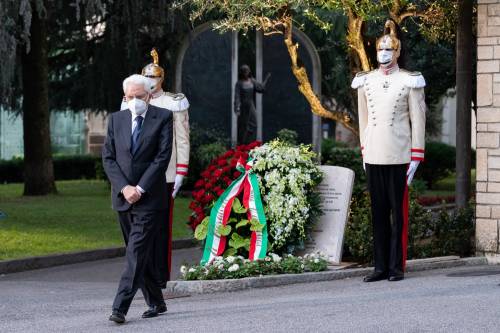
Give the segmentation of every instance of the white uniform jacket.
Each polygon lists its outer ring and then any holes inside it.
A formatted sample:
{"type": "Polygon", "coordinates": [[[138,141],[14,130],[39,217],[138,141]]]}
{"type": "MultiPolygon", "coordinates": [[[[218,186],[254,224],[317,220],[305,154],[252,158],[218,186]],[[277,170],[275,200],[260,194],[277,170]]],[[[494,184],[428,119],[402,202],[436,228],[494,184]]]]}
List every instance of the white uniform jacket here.
{"type": "Polygon", "coordinates": [[[379,70],[358,73],[353,80],[351,87],[358,90],[358,110],[360,141],[364,163],[381,165],[406,164],[412,160],[423,161],[425,150],[425,114],[426,110],[424,90],[425,80],[419,72],[410,72],[398,68],[386,74],[379,70]]]}
{"type": "MultiPolygon", "coordinates": [[[[166,183],[174,183],[176,174],[187,176],[188,172],[189,158],[190,153],[189,122],[189,117],[188,113],[189,103],[186,97],[182,94],[174,94],[162,91],[161,92],[154,94],[150,102],[152,105],[172,111],[173,115],[173,131],[172,154],[166,174],[166,183]]],[[[127,109],[128,108],[126,103],[122,101],[121,110],[127,109]]]]}

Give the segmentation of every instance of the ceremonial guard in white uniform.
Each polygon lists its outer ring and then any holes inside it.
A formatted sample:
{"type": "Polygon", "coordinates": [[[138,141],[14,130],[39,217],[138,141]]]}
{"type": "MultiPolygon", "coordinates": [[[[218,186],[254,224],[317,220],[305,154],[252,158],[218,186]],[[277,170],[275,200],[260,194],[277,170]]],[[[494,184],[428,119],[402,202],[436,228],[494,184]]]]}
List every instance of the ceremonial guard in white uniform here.
{"type": "Polygon", "coordinates": [[[377,57],[379,68],[369,72],[358,73],[352,83],[352,88],[358,89],[358,108],[360,137],[363,161],[367,175],[368,188],[370,192],[374,242],[374,259],[375,269],[373,273],[364,278],[365,283],[386,279],[397,281],[404,278],[407,251],[408,213],[408,187],[420,162],[424,160],[426,107],[424,94],[425,80],[419,72],[410,72],[399,68],[397,62],[402,45],[397,37],[395,23],[390,20],[385,23],[384,35],[377,40],[377,57]]]}
{"type": "MultiPolygon", "coordinates": [[[[142,75],[149,78],[154,86],[150,103],[152,105],[172,111],[173,115],[173,132],[172,155],[166,174],[166,184],[170,194],[169,216],[165,216],[165,223],[157,236],[154,249],[155,261],[159,274],[159,282],[163,289],[166,287],[166,282],[170,279],[172,250],[172,234],[173,212],[174,199],[183,183],[183,179],[188,173],[189,157],[190,151],[189,128],[189,117],[188,113],[189,103],[184,94],[180,93],[171,93],[163,91],[162,86],[165,75],[164,69],[158,63],[158,55],[155,49],[150,52],[153,58],[153,62],[144,67],[142,71],[142,75]]],[[[122,103],[122,109],[128,107],[122,103]]]]}

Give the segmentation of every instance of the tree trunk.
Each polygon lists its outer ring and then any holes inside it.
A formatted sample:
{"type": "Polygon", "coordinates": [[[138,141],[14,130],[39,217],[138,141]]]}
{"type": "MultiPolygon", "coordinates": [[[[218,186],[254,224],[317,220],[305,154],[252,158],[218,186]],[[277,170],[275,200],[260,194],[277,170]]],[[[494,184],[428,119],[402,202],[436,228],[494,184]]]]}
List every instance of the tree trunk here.
{"type": "MultiPolygon", "coordinates": [[[[362,71],[368,71],[372,69],[367,55],[362,34],[363,19],[349,15],[348,18],[348,22],[347,41],[351,49],[355,51],[359,61],[359,66],[362,71]]],[[[357,68],[353,70],[357,70],[357,68]]]]}
{"type": "Polygon", "coordinates": [[[51,152],[50,131],[50,117],[48,101],[48,54],[46,14],[39,14],[36,10],[36,0],[31,0],[33,11],[30,33],[31,48],[28,53],[22,52],[23,107],[24,154],[24,195],[44,195],[56,192],[53,164],[51,152]]]}
{"type": "Polygon", "coordinates": [[[471,112],[472,78],[472,49],[473,45],[472,34],[472,16],[473,14],[472,1],[466,0],[460,0],[458,3],[458,20],[456,40],[456,94],[457,98],[456,115],[456,202],[457,208],[464,208],[468,203],[471,187],[471,112]]]}

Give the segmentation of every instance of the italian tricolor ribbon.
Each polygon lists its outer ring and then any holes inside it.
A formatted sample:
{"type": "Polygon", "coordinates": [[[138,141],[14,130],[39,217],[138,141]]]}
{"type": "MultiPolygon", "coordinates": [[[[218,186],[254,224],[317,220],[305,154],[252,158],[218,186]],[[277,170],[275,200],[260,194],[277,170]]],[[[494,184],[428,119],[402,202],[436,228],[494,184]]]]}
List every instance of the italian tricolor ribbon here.
{"type": "Polygon", "coordinates": [[[226,245],[226,237],[219,234],[217,230],[220,225],[226,225],[231,213],[234,199],[243,191],[243,205],[246,209],[249,222],[253,219],[258,220],[260,224],[264,226],[261,231],[252,231],[251,236],[249,252],[249,260],[262,259],[266,256],[268,239],[266,221],[258,184],[257,175],[252,172],[253,161],[250,158],[246,164],[242,159],[238,163],[236,169],[242,173],[235,181],[233,181],[215,203],[211,210],[204,252],[201,262],[202,265],[212,262],[216,256],[220,256],[224,253],[226,245]]]}

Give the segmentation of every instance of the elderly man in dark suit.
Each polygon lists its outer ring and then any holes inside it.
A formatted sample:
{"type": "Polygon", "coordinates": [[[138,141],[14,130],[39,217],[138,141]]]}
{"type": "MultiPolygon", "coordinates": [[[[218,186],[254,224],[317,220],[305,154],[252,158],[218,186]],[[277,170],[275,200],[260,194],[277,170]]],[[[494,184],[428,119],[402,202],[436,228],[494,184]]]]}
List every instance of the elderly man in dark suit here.
{"type": "Polygon", "coordinates": [[[160,287],[156,282],[156,272],[150,259],[154,235],[162,222],[168,208],[168,191],[165,185],[165,173],[171,156],[172,142],[172,112],[149,104],[151,96],[151,84],[148,78],[139,75],[131,75],[123,83],[128,109],[110,114],[107,135],[102,154],[104,169],[111,183],[113,209],[117,211],[120,224],[126,245],[126,268],[121,278],[109,320],[119,323],[123,323],[134,296],[140,287],[149,307],[142,317],[147,318],[154,317],[167,310],[160,287]]]}

